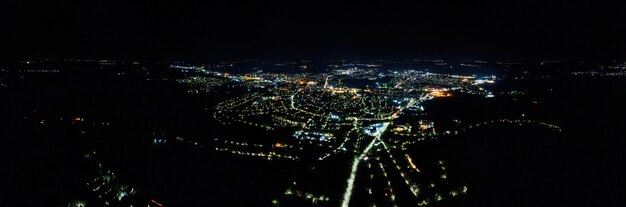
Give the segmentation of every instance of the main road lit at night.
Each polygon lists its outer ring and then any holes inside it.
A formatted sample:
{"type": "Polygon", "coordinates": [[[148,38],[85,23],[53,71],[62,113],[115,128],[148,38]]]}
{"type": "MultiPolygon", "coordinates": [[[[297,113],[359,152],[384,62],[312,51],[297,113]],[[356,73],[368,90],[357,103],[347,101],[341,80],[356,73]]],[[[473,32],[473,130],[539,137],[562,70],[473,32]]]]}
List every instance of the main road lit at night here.
{"type": "Polygon", "coordinates": [[[346,190],[344,194],[342,203],[341,207],[348,207],[350,200],[354,183],[358,169],[358,166],[361,160],[365,158],[365,157],[374,145],[379,140],[381,136],[386,130],[390,123],[386,122],[376,126],[377,131],[373,134],[374,138],[359,156],[354,159],[351,169],[350,177],[348,177],[346,190]]]}

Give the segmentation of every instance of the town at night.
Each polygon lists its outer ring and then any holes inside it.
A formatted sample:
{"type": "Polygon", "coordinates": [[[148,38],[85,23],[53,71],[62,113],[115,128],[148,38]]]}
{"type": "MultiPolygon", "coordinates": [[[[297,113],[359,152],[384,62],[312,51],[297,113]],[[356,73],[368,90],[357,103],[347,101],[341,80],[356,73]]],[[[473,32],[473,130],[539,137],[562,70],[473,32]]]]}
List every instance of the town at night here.
{"type": "Polygon", "coordinates": [[[1,23],[5,29],[0,37],[0,114],[1,206],[120,207],[224,206],[315,207],[496,206],[624,206],[624,128],[626,113],[626,26],[616,6],[582,1],[566,2],[399,2],[355,3],[234,2],[102,2],[8,2],[1,23]]]}

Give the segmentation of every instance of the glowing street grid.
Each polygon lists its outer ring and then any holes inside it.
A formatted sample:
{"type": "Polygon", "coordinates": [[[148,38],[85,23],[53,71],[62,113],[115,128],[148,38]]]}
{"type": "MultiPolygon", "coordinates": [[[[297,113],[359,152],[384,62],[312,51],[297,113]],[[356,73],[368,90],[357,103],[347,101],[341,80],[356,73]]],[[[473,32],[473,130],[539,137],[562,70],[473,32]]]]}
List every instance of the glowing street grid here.
{"type": "MultiPolygon", "coordinates": [[[[485,84],[492,84],[498,79],[493,76],[483,77],[440,74],[412,70],[396,71],[384,71],[354,68],[335,70],[329,73],[309,74],[293,74],[259,73],[235,75],[207,70],[201,67],[184,67],[187,69],[210,75],[214,78],[189,78],[178,82],[187,84],[208,79],[211,83],[201,87],[202,91],[208,91],[221,86],[245,88],[248,92],[217,104],[212,117],[223,125],[234,125],[265,130],[272,132],[291,132],[290,141],[282,141],[271,144],[250,143],[233,138],[212,138],[212,143],[203,143],[193,138],[177,137],[177,141],[219,152],[230,153],[234,155],[256,157],[266,160],[278,160],[314,163],[312,168],[335,157],[352,157],[346,167],[336,169],[338,176],[347,175],[342,195],[330,194],[300,189],[295,182],[285,190],[284,197],[300,199],[314,205],[346,207],[352,205],[353,192],[358,188],[365,188],[372,200],[371,206],[377,206],[377,201],[388,200],[379,206],[398,206],[396,199],[400,196],[395,193],[407,189],[411,198],[402,198],[420,207],[468,193],[468,186],[449,182],[445,160],[434,161],[438,169],[420,168],[423,163],[418,163],[406,149],[423,141],[434,141],[442,137],[451,137],[480,126],[493,123],[536,124],[560,131],[558,126],[536,121],[504,118],[473,124],[465,124],[458,128],[437,132],[431,120],[420,120],[413,123],[397,122],[401,117],[427,111],[422,104],[433,99],[445,99],[459,92],[491,98],[495,95],[481,86],[485,84]],[[359,168],[366,162],[370,180],[382,179],[382,185],[367,184],[357,185],[360,175],[359,168]],[[351,87],[346,84],[350,79],[365,80],[373,84],[366,87],[351,87]]],[[[270,202],[275,206],[282,206],[283,200],[278,198],[270,202]]],[[[177,70],[181,66],[170,66],[177,70]]],[[[189,93],[200,93],[196,90],[189,93]]]]}

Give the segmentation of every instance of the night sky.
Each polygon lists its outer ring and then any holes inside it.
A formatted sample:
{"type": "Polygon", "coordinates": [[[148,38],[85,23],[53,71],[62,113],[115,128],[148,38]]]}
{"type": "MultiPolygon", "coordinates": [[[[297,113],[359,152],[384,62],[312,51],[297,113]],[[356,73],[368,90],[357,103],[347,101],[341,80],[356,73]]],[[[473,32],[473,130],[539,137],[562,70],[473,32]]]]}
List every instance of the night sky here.
{"type": "Polygon", "coordinates": [[[519,0],[513,1],[475,1],[461,0],[445,2],[436,0],[355,2],[321,1],[169,1],[161,0],[139,1],[54,1],[8,0],[0,2],[0,56],[4,59],[29,58],[145,58],[164,59],[187,58],[205,59],[226,58],[407,58],[551,59],[624,59],[626,55],[626,11],[624,3],[604,3],[578,0],[568,1],[519,0]]]}

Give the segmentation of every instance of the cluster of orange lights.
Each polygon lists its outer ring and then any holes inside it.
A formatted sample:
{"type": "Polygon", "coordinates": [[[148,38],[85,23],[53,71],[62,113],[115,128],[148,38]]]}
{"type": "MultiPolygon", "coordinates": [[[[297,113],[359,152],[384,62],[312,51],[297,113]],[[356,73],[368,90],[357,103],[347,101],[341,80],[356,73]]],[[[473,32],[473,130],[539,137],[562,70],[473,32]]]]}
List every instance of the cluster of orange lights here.
{"type": "Polygon", "coordinates": [[[452,93],[445,91],[433,91],[429,93],[429,95],[437,98],[442,97],[451,97],[452,95],[452,93]]]}
{"type": "Polygon", "coordinates": [[[249,76],[245,76],[244,79],[245,81],[249,81],[260,80],[260,78],[258,77],[249,76]]]}
{"type": "MultiPolygon", "coordinates": [[[[164,207],[164,205],[160,203],[153,199],[152,199],[149,201],[157,206],[162,207],[164,207]]],[[[149,204],[148,206],[150,206],[149,204]]]]}
{"type": "Polygon", "coordinates": [[[318,83],[315,81],[310,81],[298,80],[297,79],[296,84],[305,85],[313,85],[318,83]]]}
{"type": "Polygon", "coordinates": [[[360,89],[354,88],[333,88],[329,89],[331,92],[336,93],[357,93],[361,90],[360,89]]]}

